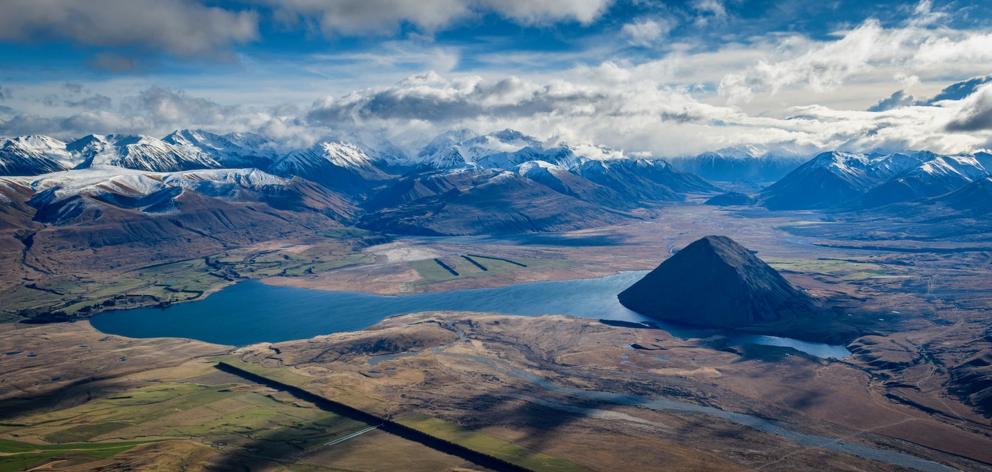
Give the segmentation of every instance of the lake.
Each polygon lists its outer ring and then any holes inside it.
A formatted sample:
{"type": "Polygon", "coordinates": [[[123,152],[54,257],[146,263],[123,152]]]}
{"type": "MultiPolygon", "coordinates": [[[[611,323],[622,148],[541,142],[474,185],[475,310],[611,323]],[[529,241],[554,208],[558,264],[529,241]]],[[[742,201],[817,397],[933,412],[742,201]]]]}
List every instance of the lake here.
{"type": "MultiPolygon", "coordinates": [[[[228,287],[200,301],[173,305],[166,308],[149,308],[104,312],[91,318],[92,325],[102,332],[138,338],[157,337],[181,337],[228,345],[242,345],[310,338],[317,335],[364,329],[388,317],[412,312],[444,310],[490,312],[530,316],[564,314],[587,318],[642,322],[650,320],[622,306],[615,295],[642,277],[647,272],[624,272],[600,278],[525,283],[493,288],[388,296],[356,292],[327,291],[270,285],[257,281],[246,281],[228,287]]],[[[790,347],[821,358],[842,358],[851,354],[844,346],[810,342],[787,338],[689,328],[651,320],[653,324],[680,338],[704,338],[718,334],[726,336],[732,344],[751,344],[790,347]]]]}

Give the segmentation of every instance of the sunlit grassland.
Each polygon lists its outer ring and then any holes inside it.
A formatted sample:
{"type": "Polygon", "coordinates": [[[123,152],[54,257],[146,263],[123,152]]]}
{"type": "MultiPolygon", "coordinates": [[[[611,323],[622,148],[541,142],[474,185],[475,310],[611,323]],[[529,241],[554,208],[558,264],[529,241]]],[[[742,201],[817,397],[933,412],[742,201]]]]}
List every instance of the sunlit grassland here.
{"type": "Polygon", "coordinates": [[[902,277],[906,276],[905,269],[896,266],[866,262],[859,262],[837,259],[819,258],[815,259],[775,258],[764,258],[767,263],[777,270],[809,274],[819,274],[831,276],[847,281],[860,281],[875,278],[883,278],[902,277]]]}
{"type": "Polygon", "coordinates": [[[0,295],[4,299],[0,320],[12,321],[20,319],[14,314],[32,310],[43,312],[60,311],[70,315],[111,308],[117,309],[193,300],[241,279],[277,276],[304,276],[324,272],[342,267],[374,262],[374,256],[361,252],[343,244],[329,244],[309,247],[265,250],[237,249],[210,256],[148,266],[117,274],[102,276],[69,276],[55,277],[34,284],[14,287],[0,295]]]}
{"type": "Polygon", "coordinates": [[[411,427],[437,437],[536,471],[560,472],[571,471],[584,471],[588,469],[560,458],[537,452],[478,431],[467,430],[456,424],[441,419],[419,414],[411,414],[396,420],[401,424],[411,427]]]}
{"type": "Polygon", "coordinates": [[[37,444],[0,439],[0,472],[15,472],[29,469],[56,459],[60,459],[72,462],[85,462],[90,460],[107,458],[128,450],[144,442],[136,441],[96,443],[37,444]]]}
{"type": "Polygon", "coordinates": [[[564,260],[519,257],[505,258],[494,256],[466,255],[487,270],[483,270],[460,255],[449,255],[439,259],[445,264],[458,272],[458,277],[441,267],[434,259],[427,259],[409,262],[421,277],[419,284],[423,285],[461,278],[476,278],[537,269],[544,269],[567,266],[564,260]],[[515,264],[506,260],[517,262],[515,264]]]}
{"type": "Polygon", "coordinates": [[[142,373],[126,380],[132,387],[105,393],[75,407],[32,412],[6,419],[0,429],[0,471],[22,470],[55,460],[65,460],[78,463],[107,458],[126,451],[139,444],[187,440],[233,448],[249,446],[253,455],[282,454],[272,448],[305,449],[356,429],[363,424],[333,414],[283,393],[239,380],[202,363],[177,374],[188,378],[175,378],[176,371],[160,375],[166,380],[148,381],[142,373]],[[270,444],[257,438],[277,434],[279,440],[270,444]]]}

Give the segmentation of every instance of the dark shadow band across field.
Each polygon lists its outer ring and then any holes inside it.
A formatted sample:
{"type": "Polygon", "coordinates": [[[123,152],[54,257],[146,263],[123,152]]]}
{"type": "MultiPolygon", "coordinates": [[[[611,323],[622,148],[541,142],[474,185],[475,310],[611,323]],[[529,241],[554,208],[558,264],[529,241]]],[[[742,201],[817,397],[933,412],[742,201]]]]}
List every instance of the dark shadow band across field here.
{"type": "Polygon", "coordinates": [[[269,387],[286,392],[302,400],[312,403],[320,408],[353,420],[361,422],[405,439],[413,441],[442,452],[459,457],[486,468],[499,471],[526,471],[530,469],[504,460],[428,434],[395,421],[316,395],[301,388],[271,379],[239,368],[221,361],[216,367],[221,370],[269,387]]]}

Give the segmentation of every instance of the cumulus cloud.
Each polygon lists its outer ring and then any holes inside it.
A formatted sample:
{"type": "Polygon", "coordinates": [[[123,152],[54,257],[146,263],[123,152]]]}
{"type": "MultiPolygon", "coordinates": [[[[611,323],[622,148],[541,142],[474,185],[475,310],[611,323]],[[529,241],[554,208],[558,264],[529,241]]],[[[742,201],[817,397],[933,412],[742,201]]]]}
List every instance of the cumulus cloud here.
{"type": "Polygon", "coordinates": [[[706,26],[711,20],[722,20],[726,19],[728,15],[725,6],[721,0],[694,0],[692,3],[693,8],[699,13],[695,22],[697,26],[702,27],[706,26]]]}
{"type": "Polygon", "coordinates": [[[716,17],[724,17],[727,15],[725,7],[720,0],[695,0],[693,3],[694,8],[702,12],[710,14],[716,17]]]}
{"type": "MultiPolygon", "coordinates": [[[[179,127],[201,127],[223,131],[258,131],[291,147],[304,146],[325,135],[381,135],[412,147],[442,130],[461,126],[481,131],[510,127],[544,138],[605,144],[628,151],[665,156],[690,154],[732,146],[755,145],[780,153],[808,154],[826,149],[926,149],[947,153],[971,151],[991,142],[989,77],[980,77],[948,88],[931,99],[916,100],[925,86],[928,96],[948,76],[971,77],[992,61],[985,33],[944,28],[929,6],[922,6],[913,20],[892,28],[871,19],[826,39],[813,39],[797,34],[775,34],[722,45],[682,43],[667,45],[663,58],[615,57],[615,51],[628,51],[623,42],[647,46],[661,44],[675,23],[657,11],[619,27],[623,36],[602,49],[611,60],[596,65],[583,50],[564,63],[585,65],[539,68],[550,54],[528,61],[500,50],[501,63],[486,63],[477,76],[455,72],[474,65],[460,64],[459,47],[438,45],[428,40],[380,42],[377,50],[311,54],[290,86],[307,84],[278,98],[292,104],[263,106],[231,105],[244,99],[226,88],[212,99],[174,89],[157,87],[136,88],[132,80],[120,95],[109,85],[18,85],[16,100],[3,103],[20,107],[29,99],[41,103],[50,95],[52,107],[26,106],[31,113],[0,110],[0,134],[47,133],[70,137],[92,132],[119,132],[161,135],[179,127]],[[314,101],[308,90],[352,90],[359,79],[363,89],[334,93],[314,101]],[[524,63],[516,75],[506,72],[507,63],[524,63]],[[900,90],[876,103],[870,103],[896,89],[900,90]],[[442,73],[414,73],[432,68],[442,73]],[[819,96],[806,91],[831,91],[819,96]]],[[[438,30],[463,17],[492,12],[520,22],[592,21],[610,2],[449,0],[426,0],[410,11],[396,0],[344,1],[290,0],[274,7],[329,34],[377,32],[379,28],[438,30]]],[[[697,1],[688,13],[712,19],[729,16],[721,2],[697,1]]]]}
{"type": "Polygon", "coordinates": [[[600,16],[614,0],[483,0],[481,4],[509,18],[528,23],[542,23],[551,21],[574,20],[584,24],[589,24],[600,16]]]}
{"type": "Polygon", "coordinates": [[[315,22],[324,35],[346,34],[383,35],[393,33],[402,23],[411,24],[424,31],[433,32],[451,24],[456,20],[486,12],[493,12],[515,21],[528,24],[538,24],[569,20],[587,24],[598,18],[612,2],[612,0],[423,0],[415,2],[400,0],[258,0],[274,8],[276,18],[288,23],[301,20],[315,22]]]}
{"type": "Polygon", "coordinates": [[[11,94],[8,88],[3,87],[5,86],[0,86],[0,100],[6,100],[10,98],[11,98],[11,94]]]}
{"type": "Polygon", "coordinates": [[[248,11],[233,11],[217,7],[208,7],[195,0],[5,0],[0,18],[0,39],[27,42],[39,42],[64,39],[87,45],[104,46],[142,47],[152,50],[162,50],[182,56],[204,56],[226,51],[232,45],[253,40],[258,36],[258,18],[256,13],[248,11]]]}
{"type": "Polygon", "coordinates": [[[21,112],[13,113],[7,120],[0,120],[0,135],[39,134],[48,134],[63,138],[72,138],[91,133],[117,133],[162,134],[177,128],[200,127],[230,130],[244,130],[257,128],[274,117],[265,111],[252,110],[237,106],[225,106],[204,98],[191,96],[182,91],[155,87],[146,88],[133,95],[122,97],[116,107],[113,99],[98,93],[89,93],[85,87],[76,88],[72,85],[66,95],[51,95],[43,98],[52,105],[69,111],[48,116],[21,112]]]}
{"type": "Polygon", "coordinates": [[[85,111],[80,113],[64,116],[42,116],[19,113],[13,115],[7,120],[0,120],[0,135],[12,135],[45,134],[63,138],[72,138],[91,133],[129,132],[133,123],[119,115],[108,111],[85,111]]]}
{"type": "Polygon", "coordinates": [[[522,116],[551,113],[594,113],[606,111],[601,107],[609,105],[609,96],[601,91],[561,81],[544,84],[538,84],[513,77],[486,82],[477,76],[448,80],[432,72],[411,77],[391,87],[354,92],[338,98],[326,98],[318,102],[308,114],[310,120],[321,123],[383,119],[420,120],[444,122],[474,118],[485,115],[508,116],[522,116]]]}
{"type": "Polygon", "coordinates": [[[745,72],[726,75],[720,84],[720,93],[733,102],[747,101],[757,92],[769,92],[774,94],[785,87],[797,84],[802,84],[816,91],[825,91],[842,84],[845,79],[867,67],[869,60],[876,56],[883,30],[877,20],[868,20],[864,24],[845,34],[841,39],[808,49],[803,53],[795,57],[779,61],[762,60],[745,72]]]}
{"type": "Polygon", "coordinates": [[[151,87],[143,90],[135,96],[127,98],[124,102],[122,108],[123,113],[129,116],[143,117],[156,127],[168,126],[183,123],[196,124],[212,124],[221,122],[226,118],[236,113],[238,107],[221,105],[205,98],[191,96],[180,90],[174,90],[157,87],[151,87]]]}
{"type": "Polygon", "coordinates": [[[667,18],[644,18],[625,24],[621,29],[621,33],[626,37],[629,43],[638,46],[646,47],[651,46],[667,36],[676,25],[674,20],[667,18]]]}
{"type": "MultiPolygon", "coordinates": [[[[422,135],[456,126],[487,130],[511,127],[543,137],[557,136],[567,141],[596,142],[631,151],[642,151],[665,156],[689,154],[741,144],[755,144],[779,153],[807,154],[826,149],[929,149],[940,152],[967,152],[985,142],[981,136],[947,134],[943,126],[959,112],[960,104],[948,102],[945,106],[926,106],[915,104],[871,112],[842,110],[821,106],[794,107],[783,118],[749,115],[734,107],[709,105],[696,100],[686,91],[662,87],[635,74],[614,73],[602,80],[573,81],[560,79],[539,81],[522,78],[484,79],[477,77],[445,77],[433,73],[414,76],[389,87],[363,90],[319,100],[305,113],[305,125],[335,129],[361,129],[369,127],[400,133],[413,128],[422,135]]],[[[613,69],[623,69],[622,65],[612,64],[613,69]]]]}
{"type": "Polygon", "coordinates": [[[759,94],[767,93],[773,95],[787,88],[796,88],[820,92],[834,91],[853,78],[889,74],[894,70],[906,78],[965,70],[974,70],[975,65],[992,63],[992,34],[979,31],[950,29],[934,23],[945,17],[943,13],[932,11],[929,2],[923,2],[915,9],[915,14],[900,27],[885,28],[877,19],[869,19],[852,29],[835,33],[836,40],[814,41],[796,36],[784,40],[764,58],[743,71],[725,75],[720,83],[719,92],[731,103],[746,103],[759,94]]]}
{"type": "Polygon", "coordinates": [[[916,102],[913,96],[908,94],[903,90],[898,90],[888,97],[879,101],[878,103],[868,108],[868,111],[880,112],[915,104],[916,102]]]}
{"type": "MultiPolygon", "coordinates": [[[[106,108],[84,107],[59,116],[36,116],[22,113],[0,119],[1,135],[43,133],[69,138],[85,134],[118,132],[163,135],[176,128],[199,127],[221,131],[256,131],[281,142],[284,149],[306,146],[323,137],[373,135],[390,139],[412,150],[436,133],[456,126],[482,131],[511,127],[546,139],[603,144],[630,152],[643,152],[659,156],[686,155],[738,145],[756,145],[775,153],[807,155],[826,149],[869,150],[927,149],[951,153],[972,151],[988,142],[992,101],[992,84],[985,85],[965,100],[945,100],[932,104],[910,103],[903,106],[878,106],[875,111],[842,110],[819,105],[788,108],[783,116],[749,114],[736,107],[707,104],[695,98],[689,89],[669,88],[645,78],[636,65],[610,63],[608,73],[598,69],[559,78],[511,77],[495,78],[429,73],[415,75],[389,86],[365,89],[319,99],[309,106],[252,107],[222,104],[178,90],[150,87],[114,100],[106,108]]],[[[59,99],[81,101],[99,95],[84,87],[59,99]]],[[[901,103],[909,100],[897,94],[888,101],[901,103]]]]}
{"type": "Polygon", "coordinates": [[[947,125],[947,130],[952,131],[967,131],[992,130],[992,83],[981,85],[969,96],[963,100],[963,106],[960,113],[947,125]]]}

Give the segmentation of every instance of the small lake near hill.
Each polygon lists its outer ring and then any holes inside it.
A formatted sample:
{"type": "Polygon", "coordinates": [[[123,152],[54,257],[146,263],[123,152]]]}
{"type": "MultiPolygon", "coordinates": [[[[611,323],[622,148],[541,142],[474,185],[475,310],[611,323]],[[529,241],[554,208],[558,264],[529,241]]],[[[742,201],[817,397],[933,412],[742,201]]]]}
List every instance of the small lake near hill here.
{"type": "Polygon", "coordinates": [[[155,337],[173,337],[190,338],[218,344],[235,345],[303,339],[336,332],[361,330],[391,316],[424,311],[477,311],[529,316],[561,314],[587,318],[637,322],[648,321],[680,338],[704,338],[716,335],[726,336],[731,344],[748,344],[788,347],[822,358],[842,358],[851,354],[844,346],[802,341],[788,338],[689,328],[651,320],[624,307],[618,301],[616,295],[642,277],[647,272],[625,272],[601,278],[523,283],[501,287],[389,296],[355,292],[328,291],[269,285],[256,281],[245,281],[226,288],[200,301],[173,305],[166,308],[149,308],[104,312],[92,318],[92,325],[102,332],[138,338],[155,337]]]}

